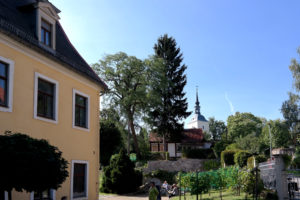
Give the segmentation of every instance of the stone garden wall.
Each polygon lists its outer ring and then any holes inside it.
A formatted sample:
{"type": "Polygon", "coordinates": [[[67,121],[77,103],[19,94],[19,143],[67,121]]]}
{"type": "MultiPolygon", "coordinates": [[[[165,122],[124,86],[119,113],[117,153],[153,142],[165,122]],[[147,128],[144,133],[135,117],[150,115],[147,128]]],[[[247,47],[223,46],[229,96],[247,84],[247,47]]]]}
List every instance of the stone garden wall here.
{"type": "Polygon", "coordinates": [[[148,161],[148,167],[144,169],[144,173],[149,173],[156,170],[163,170],[171,172],[176,172],[183,171],[187,172],[199,170],[200,171],[204,170],[203,169],[203,164],[205,160],[206,159],[179,159],[175,161],[162,160],[154,161],[148,161]]]}

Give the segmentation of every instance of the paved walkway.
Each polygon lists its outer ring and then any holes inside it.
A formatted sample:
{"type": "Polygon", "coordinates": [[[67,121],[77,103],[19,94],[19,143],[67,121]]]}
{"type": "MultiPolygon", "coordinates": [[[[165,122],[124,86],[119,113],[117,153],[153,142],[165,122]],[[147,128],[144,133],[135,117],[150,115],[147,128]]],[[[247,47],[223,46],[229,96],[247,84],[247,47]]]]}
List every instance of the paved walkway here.
{"type": "MultiPolygon", "coordinates": [[[[125,196],[121,195],[123,196],[119,195],[100,195],[99,198],[99,200],[148,200],[148,196],[142,195],[144,196],[125,196]]],[[[162,197],[162,200],[168,200],[168,197],[162,197]]]]}

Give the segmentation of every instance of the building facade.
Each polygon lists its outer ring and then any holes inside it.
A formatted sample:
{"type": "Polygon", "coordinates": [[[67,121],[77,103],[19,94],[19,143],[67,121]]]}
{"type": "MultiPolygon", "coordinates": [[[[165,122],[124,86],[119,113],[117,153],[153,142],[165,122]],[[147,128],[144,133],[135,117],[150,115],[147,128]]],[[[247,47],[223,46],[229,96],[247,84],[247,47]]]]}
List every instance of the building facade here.
{"type": "MultiPolygon", "coordinates": [[[[98,199],[99,181],[99,93],[107,87],[79,54],[69,41],[59,22],[58,9],[46,0],[1,0],[0,5],[0,134],[7,130],[27,134],[33,138],[44,139],[48,140],[50,144],[55,146],[63,152],[62,156],[69,162],[68,168],[69,176],[58,190],[45,191],[44,197],[58,200],[63,199],[98,199]]],[[[34,200],[39,198],[33,193],[22,193],[13,191],[12,199],[25,200],[34,200]]],[[[0,199],[7,199],[7,193],[0,194],[0,199]]]]}

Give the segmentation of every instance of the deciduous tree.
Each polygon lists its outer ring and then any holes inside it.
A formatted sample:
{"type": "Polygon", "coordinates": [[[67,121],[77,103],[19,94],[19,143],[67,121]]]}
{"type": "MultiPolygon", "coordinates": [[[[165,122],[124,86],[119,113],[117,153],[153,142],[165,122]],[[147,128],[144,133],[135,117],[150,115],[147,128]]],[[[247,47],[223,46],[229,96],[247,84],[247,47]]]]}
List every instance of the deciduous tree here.
{"type": "Polygon", "coordinates": [[[138,159],[140,156],[140,152],[138,144],[134,122],[137,116],[141,115],[141,111],[145,105],[146,95],[146,69],[145,65],[143,61],[133,56],[129,56],[125,53],[121,52],[113,55],[107,55],[101,60],[97,63],[93,65],[94,69],[98,74],[106,83],[108,85],[108,89],[105,93],[103,100],[105,107],[119,108],[120,114],[124,116],[127,120],[134,142],[135,149],[138,159]]]}

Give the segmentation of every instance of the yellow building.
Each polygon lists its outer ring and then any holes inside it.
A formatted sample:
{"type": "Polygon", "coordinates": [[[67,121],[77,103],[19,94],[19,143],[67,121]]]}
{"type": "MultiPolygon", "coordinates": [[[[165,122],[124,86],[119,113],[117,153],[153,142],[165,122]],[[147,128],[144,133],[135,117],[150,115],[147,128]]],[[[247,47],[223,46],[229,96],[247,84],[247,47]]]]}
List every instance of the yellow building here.
{"type": "MultiPolygon", "coordinates": [[[[70,43],[59,22],[58,9],[46,0],[0,0],[0,134],[7,130],[14,132],[26,133],[32,137],[47,139],[51,145],[57,146],[63,153],[63,157],[69,162],[69,177],[57,191],[53,190],[45,191],[44,196],[54,200],[69,199],[85,199],[94,200],[98,199],[98,192],[99,184],[98,180],[99,160],[99,93],[107,87],[99,78],[70,43]]],[[[33,193],[25,193],[13,192],[12,196],[13,200],[34,200],[39,198],[33,193]]],[[[7,193],[0,194],[0,200],[7,199],[7,193]]]]}

